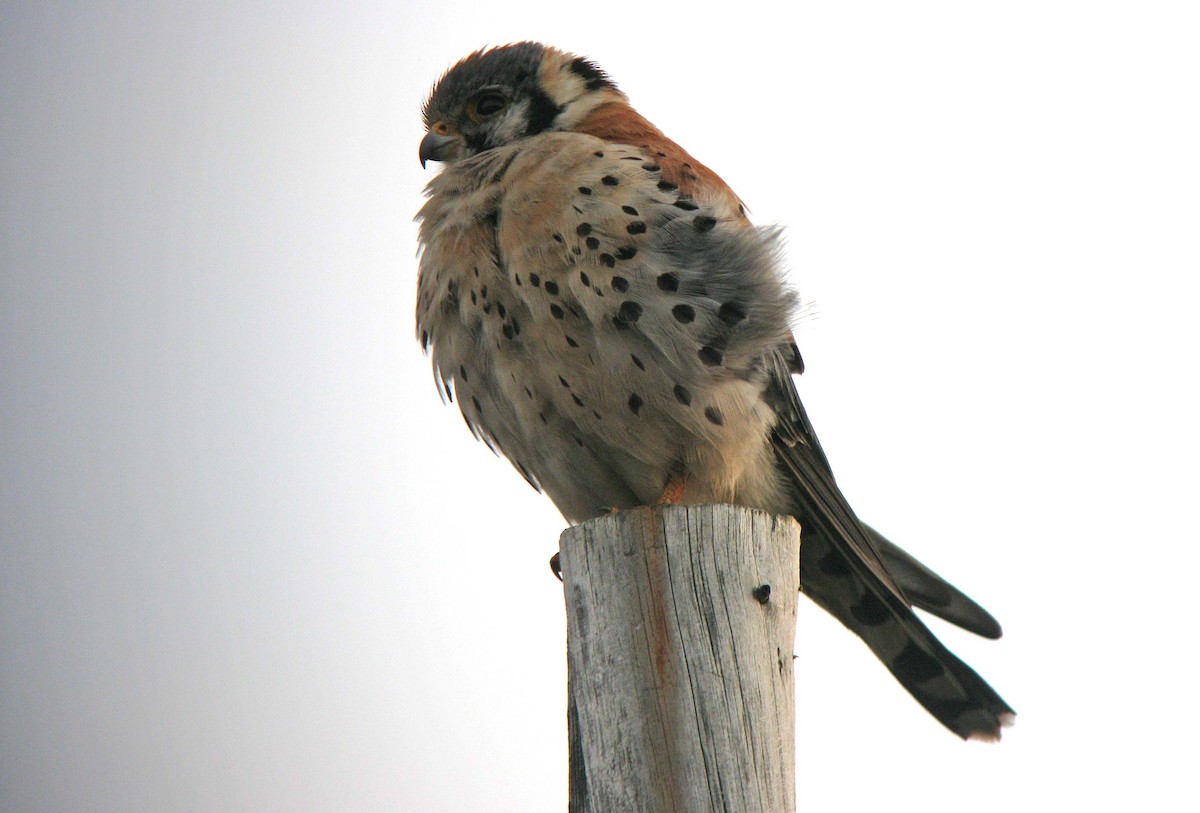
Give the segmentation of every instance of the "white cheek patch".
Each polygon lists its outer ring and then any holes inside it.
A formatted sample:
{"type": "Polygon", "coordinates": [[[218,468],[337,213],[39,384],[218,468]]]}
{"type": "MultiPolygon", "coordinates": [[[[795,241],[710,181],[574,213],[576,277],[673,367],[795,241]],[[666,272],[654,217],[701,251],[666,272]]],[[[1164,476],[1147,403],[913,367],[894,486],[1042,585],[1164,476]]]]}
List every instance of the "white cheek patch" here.
{"type": "Polygon", "coordinates": [[[589,115],[597,106],[610,101],[626,101],[624,94],[614,88],[588,89],[586,80],[570,68],[574,57],[560,52],[553,52],[553,56],[544,61],[541,73],[542,89],[561,110],[554,122],[553,129],[569,130],[589,115]]]}
{"type": "Polygon", "coordinates": [[[541,83],[543,91],[548,94],[557,106],[564,107],[586,94],[587,90],[585,81],[577,74],[570,70],[570,60],[567,55],[559,53],[546,60],[541,71],[541,83]]]}
{"type": "Polygon", "coordinates": [[[528,120],[529,100],[522,100],[511,105],[500,120],[496,124],[492,140],[493,144],[505,144],[523,136],[528,126],[528,120]]]}

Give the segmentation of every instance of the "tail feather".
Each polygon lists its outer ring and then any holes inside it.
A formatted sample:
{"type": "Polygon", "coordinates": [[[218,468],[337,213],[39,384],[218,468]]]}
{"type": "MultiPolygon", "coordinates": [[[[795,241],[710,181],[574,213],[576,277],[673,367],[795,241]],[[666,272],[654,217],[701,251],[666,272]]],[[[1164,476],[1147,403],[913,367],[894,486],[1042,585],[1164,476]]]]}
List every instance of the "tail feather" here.
{"type": "Polygon", "coordinates": [[[802,525],[801,590],[860,637],[906,689],[926,709],[951,731],[966,739],[999,740],[1001,729],[1013,723],[1015,713],[985,681],[941,644],[912,610],[913,604],[985,637],[1000,637],[1000,626],[990,614],[923,564],[859,521],[840,490],[792,381],[794,347],[782,346],[765,359],[770,378],[764,396],[778,415],[772,440],[781,475],[789,485],[791,509],[802,525]]]}
{"type": "Polygon", "coordinates": [[[801,590],[859,636],[905,688],[927,710],[946,727],[964,739],[999,740],[1001,728],[1011,725],[1016,714],[985,681],[941,644],[912,610],[906,588],[915,588],[919,604],[981,634],[999,633],[999,625],[981,608],[912,557],[866,527],[858,520],[834,481],[810,427],[790,440],[777,435],[773,441],[782,471],[792,484],[793,511],[803,528],[801,590]]]}
{"type": "Polygon", "coordinates": [[[943,725],[964,739],[999,740],[1001,728],[1012,724],[1015,714],[1003,699],[972,669],[947,649],[902,600],[874,585],[833,548],[829,541],[812,526],[806,526],[802,549],[801,590],[859,636],[908,692],[943,725]]]}
{"type": "Polygon", "coordinates": [[[862,525],[875,545],[881,558],[906,597],[912,604],[964,629],[989,639],[999,639],[1002,634],[1001,626],[994,617],[978,604],[914,557],[884,537],[868,525],[862,525]]]}

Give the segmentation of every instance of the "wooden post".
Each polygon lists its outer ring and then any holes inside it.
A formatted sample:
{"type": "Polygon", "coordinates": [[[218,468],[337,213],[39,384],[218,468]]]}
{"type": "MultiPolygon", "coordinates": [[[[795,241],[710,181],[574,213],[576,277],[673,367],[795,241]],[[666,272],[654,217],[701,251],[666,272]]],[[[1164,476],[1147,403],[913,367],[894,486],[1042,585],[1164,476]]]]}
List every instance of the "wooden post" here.
{"type": "Polygon", "coordinates": [[[660,506],[623,511],[566,530],[559,539],[568,619],[568,725],[570,745],[570,813],[705,813],[711,811],[795,812],[794,700],[793,652],[799,579],[800,528],[794,520],[734,505],[660,506]]]}

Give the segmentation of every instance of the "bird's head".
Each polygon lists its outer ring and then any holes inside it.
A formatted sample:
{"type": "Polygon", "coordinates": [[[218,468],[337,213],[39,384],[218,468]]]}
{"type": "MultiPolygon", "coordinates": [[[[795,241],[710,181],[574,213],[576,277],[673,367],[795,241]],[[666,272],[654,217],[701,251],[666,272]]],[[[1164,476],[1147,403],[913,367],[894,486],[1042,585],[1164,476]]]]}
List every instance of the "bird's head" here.
{"type": "Polygon", "coordinates": [[[435,84],[422,111],[427,134],[421,141],[419,156],[423,166],[427,160],[453,162],[545,131],[568,130],[599,105],[626,99],[600,67],[587,60],[538,43],[524,42],[474,52],[455,65],[435,84]]]}

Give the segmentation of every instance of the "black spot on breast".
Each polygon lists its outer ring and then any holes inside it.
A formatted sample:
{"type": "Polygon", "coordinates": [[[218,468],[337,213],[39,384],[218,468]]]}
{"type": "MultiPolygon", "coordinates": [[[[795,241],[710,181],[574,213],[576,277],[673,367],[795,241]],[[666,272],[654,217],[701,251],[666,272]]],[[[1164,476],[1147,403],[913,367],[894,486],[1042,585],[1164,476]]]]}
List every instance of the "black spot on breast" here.
{"type": "Polygon", "coordinates": [[[945,671],[943,665],[932,656],[919,648],[914,641],[910,641],[905,648],[893,661],[893,665],[896,671],[913,681],[919,683],[929,680],[940,675],[945,671]]]}
{"type": "Polygon", "coordinates": [[[467,372],[464,366],[460,366],[459,371],[460,377],[464,383],[469,381],[467,372]]]}
{"type": "Polygon", "coordinates": [[[643,400],[635,392],[629,396],[628,403],[629,408],[635,415],[638,414],[643,404],[643,400]]]}
{"type": "Polygon", "coordinates": [[[676,207],[686,211],[693,211],[699,209],[699,205],[686,198],[682,197],[674,203],[676,207]]]}
{"type": "Polygon", "coordinates": [[[614,276],[612,279],[611,284],[614,289],[619,292],[626,292],[629,287],[629,283],[626,278],[619,276],[614,276]]]}
{"type": "Polygon", "coordinates": [[[573,348],[578,348],[579,346],[577,342],[570,335],[566,335],[565,338],[568,345],[573,348]]]}
{"type": "Polygon", "coordinates": [[[562,386],[569,389],[571,384],[567,381],[564,377],[560,375],[559,380],[562,386]]]}
{"type": "Polygon", "coordinates": [[[598,158],[603,158],[604,156],[604,152],[598,150],[593,153],[594,156],[598,158]]]}
{"type": "Polygon", "coordinates": [[[527,395],[527,396],[531,401],[533,398],[533,394],[531,390],[527,387],[523,387],[524,390],[527,395]]]}
{"type": "Polygon", "coordinates": [[[471,304],[476,306],[478,301],[476,293],[473,289],[470,294],[471,304]]]}
{"type": "Polygon", "coordinates": [[[584,407],[584,403],[580,397],[572,392],[572,399],[578,407],[584,407]]]}
{"type": "Polygon", "coordinates": [[[519,335],[521,331],[520,324],[518,320],[514,315],[510,321],[513,329],[515,333],[519,335]]]}
{"type": "Polygon", "coordinates": [[[552,236],[554,240],[560,243],[564,243],[564,239],[561,234],[555,232],[552,236]]]}
{"type": "Polygon", "coordinates": [[[616,264],[616,260],[614,256],[606,253],[601,253],[598,258],[602,265],[610,268],[614,268],[616,264]]]}
{"type": "Polygon", "coordinates": [[[547,280],[544,287],[547,293],[556,296],[559,294],[559,287],[557,283],[553,281],[547,280]]]}
{"type": "Polygon", "coordinates": [[[614,176],[610,175],[605,175],[601,180],[602,184],[609,186],[615,186],[619,184],[619,179],[614,176]]]}
{"type": "Polygon", "coordinates": [[[632,300],[627,300],[620,305],[619,314],[621,318],[630,323],[635,322],[639,319],[643,311],[642,305],[632,300]]]}
{"type": "Polygon", "coordinates": [[[690,405],[692,401],[692,396],[689,390],[682,386],[683,385],[676,384],[673,391],[676,398],[682,405],[690,405]]]}
{"type": "Polygon", "coordinates": [[[645,223],[639,220],[640,221],[634,221],[627,226],[626,229],[629,234],[641,234],[647,232],[647,227],[645,223]]]}
{"type": "Polygon", "coordinates": [[[657,185],[661,191],[670,192],[678,189],[678,185],[674,183],[664,180],[660,180],[657,185]]]}
{"type": "Polygon", "coordinates": [[[598,238],[592,236],[586,237],[586,246],[591,250],[595,250],[599,248],[600,242],[598,238]]]}
{"type": "Polygon", "coordinates": [[[580,279],[583,285],[589,288],[591,284],[589,276],[585,272],[581,270],[580,273],[580,279]]]}
{"type": "Polygon", "coordinates": [[[506,324],[502,327],[502,331],[506,339],[511,340],[515,337],[515,332],[510,324],[506,324]]]}
{"type": "Polygon", "coordinates": [[[656,172],[660,171],[660,167],[658,164],[650,163],[646,163],[642,165],[642,169],[651,172],[656,172]]]}
{"type": "Polygon", "coordinates": [[[550,305],[550,311],[554,318],[561,321],[565,315],[563,308],[557,302],[550,305]]]}
{"type": "Polygon", "coordinates": [[[732,326],[745,319],[747,315],[746,309],[741,304],[732,302],[722,304],[718,312],[718,318],[727,325],[732,326]]]}
{"type": "Polygon", "coordinates": [[[877,626],[889,620],[891,615],[886,605],[872,593],[865,593],[859,602],[850,607],[851,612],[855,619],[866,626],[877,626]]]}
{"type": "Polygon", "coordinates": [[[577,188],[579,192],[584,195],[592,195],[592,188],[585,186],[581,186],[577,188]]]}
{"type": "Polygon", "coordinates": [[[522,282],[519,274],[514,274],[514,281],[516,286],[520,287],[522,286],[522,282]]]}
{"type": "Polygon", "coordinates": [[[624,205],[621,207],[623,212],[629,215],[634,216],[638,216],[639,212],[635,207],[628,205],[624,205]]]}
{"type": "Polygon", "coordinates": [[[477,413],[482,413],[482,407],[477,397],[472,397],[472,402],[475,409],[477,413]]]}
{"type": "Polygon", "coordinates": [[[500,318],[505,319],[507,314],[505,306],[501,303],[497,303],[497,312],[500,318]]]}
{"type": "Polygon", "coordinates": [[[693,223],[695,229],[699,232],[704,232],[711,231],[715,226],[717,222],[715,217],[704,215],[699,215],[694,218],[693,223]]]}
{"type": "Polygon", "coordinates": [[[723,416],[719,410],[714,407],[710,406],[705,408],[704,414],[707,420],[714,425],[721,426],[723,425],[723,416]]]}
{"type": "Polygon", "coordinates": [[[488,286],[484,285],[481,290],[481,297],[485,299],[488,297],[488,286]]]}
{"type": "Polygon", "coordinates": [[[637,253],[637,248],[633,246],[624,246],[617,249],[616,255],[619,260],[627,260],[633,258],[637,253]]]}
{"type": "Polygon", "coordinates": [[[685,324],[693,322],[695,318],[695,311],[691,306],[684,304],[679,304],[672,309],[672,313],[675,319],[679,322],[685,324]]]}
{"type": "Polygon", "coordinates": [[[423,351],[428,349],[430,342],[430,337],[428,331],[422,331],[421,338],[421,345],[423,351]]]}
{"type": "Polygon", "coordinates": [[[586,222],[582,222],[577,228],[576,231],[577,235],[582,237],[589,235],[592,231],[592,225],[586,222]]]}
{"type": "Polygon", "coordinates": [[[671,292],[677,291],[679,287],[679,277],[674,273],[669,272],[658,275],[657,282],[658,288],[664,291],[671,292]]]}
{"type": "Polygon", "coordinates": [[[529,276],[529,281],[533,287],[540,287],[541,280],[539,275],[535,273],[531,273],[529,276]]]}
{"type": "Polygon", "coordinates": [[[717,349],[706,345],[699,350],[698,354],[703,363],[708,366],[717,366],[721,364],[723,359],[723,353],[717,349]]]}
{"type": "Polygon", "coordinates": [[[646,369],[644,363],[635,355],[631,354],[631,358],[634,364],[640,369],[644,371],[646,369]]]}

